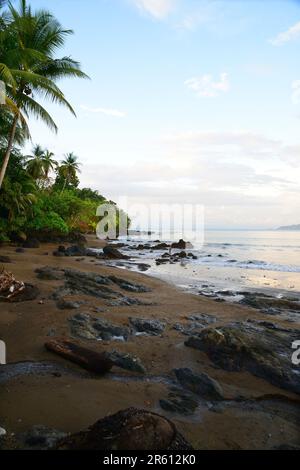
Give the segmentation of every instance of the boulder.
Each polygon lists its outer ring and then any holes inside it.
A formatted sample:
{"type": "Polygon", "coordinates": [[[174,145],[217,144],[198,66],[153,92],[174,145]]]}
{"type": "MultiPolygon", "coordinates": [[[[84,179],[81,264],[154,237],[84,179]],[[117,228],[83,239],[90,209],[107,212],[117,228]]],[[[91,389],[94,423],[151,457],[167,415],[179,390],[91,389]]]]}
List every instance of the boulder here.
{"type": "Polygon", "coordinates": [[[133,408],[130,408],[101,419],[85,431],[83,431],[65,438],[60,441],[56,448],[60,450],[111,450],[115,451],[124,450],[132,450],[136,451],[141,450],[192,450],[192,447],[177,430],[174,424],[166,418],[160,415],[145,410],[133,408]]]}
{"type": "Polygon", "coordinates": [[[108,245],[103,248],[103,252],[105,256],[106,257],[110,259],[128,259],[129,257],[123,254],[118,250],[112,246],[110,245],[108,245]]]}
{"type": "Polygon", "coordinates": [[[189,242],[187,242],[182,239],[181,238],[178,242],[174,242],[171,244],[171,248],[183,250],[186,250],[187,248],[192,249],[193,247],[191,243],[189,242]]]}
{"type": "Polygon", "coordinates": [[[185,388],[207,400],[223,400],[224,398],[223,392],[222,388],[217,381],[211,378],[210,376],[203,372],[195,373],[189,368],[182,368],[178,369],[173,369],[177,379],[183,388],[185,388]]]}
{"type": "Polygon", "coordinates": [[[103,353],[99,353],[95,351],[82,347],[68,340],[64,339],[54,339],[45,343],[46,349],[57,354],[70,361],[75,363],[84,368],[95,373],[99,374],[103,374],[109,372],[113,364],[111,360],[103,353]]]}

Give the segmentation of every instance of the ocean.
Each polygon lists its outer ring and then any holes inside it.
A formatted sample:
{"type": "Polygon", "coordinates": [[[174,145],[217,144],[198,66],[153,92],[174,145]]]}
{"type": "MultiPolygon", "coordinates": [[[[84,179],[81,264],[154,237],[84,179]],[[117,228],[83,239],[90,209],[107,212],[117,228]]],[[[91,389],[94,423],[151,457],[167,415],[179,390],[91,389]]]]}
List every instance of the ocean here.
{"type": "Polygon", "coordinates": [[[155,233],[151,235],[151,246],[155,239],[168,242],[182,238],[193,243],[193,248],[185,250],[198,258],[196,259],[182,259],[180,263],[156,265],[155,260],[161,256],[166,251],[154,250],[135,250],[134,247],[141,243],[150,244],[148,235],[137,234],[126,239],[126,246],[120,250],[132,257],[130,261],[117,264],[133,270],[139,261],[148,264],[149,268],[145,273],[165,280],[185,289],[195,292],[201,292],[209,296],[222,291],[228,296],[231,290],[235,296],[241,290],[268,291],[272,295],[280,296],[288,293],[300,297],[300,231],[213,230],[206,230],[203,236],[196,237],[194,233],[173,233],[171,238],[167,235],[155,233]]]}

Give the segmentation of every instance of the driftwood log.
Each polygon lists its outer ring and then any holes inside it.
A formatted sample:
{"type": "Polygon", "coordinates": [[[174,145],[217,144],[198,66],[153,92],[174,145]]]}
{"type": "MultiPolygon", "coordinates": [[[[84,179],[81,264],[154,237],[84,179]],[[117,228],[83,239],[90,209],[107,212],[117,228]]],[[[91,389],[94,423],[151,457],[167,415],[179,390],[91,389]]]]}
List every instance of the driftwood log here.
{"type": "Polygon", "coordinates": [[[92,372],[99,374],[103,374],[109,372],[113,365],[113,362],[109,359],[105,353],[99,353],[86,348],[80,346],[66,339],[55,339],[47,342],[45,344],[46,349],[53,352],[78,365],[92,372]]]}

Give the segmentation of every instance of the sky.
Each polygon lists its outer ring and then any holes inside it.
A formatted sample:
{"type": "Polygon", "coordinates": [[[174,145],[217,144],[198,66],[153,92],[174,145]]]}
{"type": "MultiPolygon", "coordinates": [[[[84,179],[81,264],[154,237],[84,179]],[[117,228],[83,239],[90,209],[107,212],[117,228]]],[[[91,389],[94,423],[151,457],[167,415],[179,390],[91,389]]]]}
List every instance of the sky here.
{"type": "MultiPolygon", "coordinates": [[[[128,209],[134,204],[195,204],[204,206],[206,228],[268,228],[300,222],[300,0],[84,0],[31,0],[31,5],[36,8],[45,7],[51,10],[64,26],[75,30],[61,52],[79,60],[91,80],[72,80],[60,82],[60,86],[76,110],[77,120],[64,109],[48,106],[59,127],[58,135],[53,134],[42,123],[31,120],[32,140],[55,152],[58,159],[62,159],[64,153],[73,151],[82,161],[81,187],[90,186],[117,202],[126,200],[128,209]]],[[[26,146],[30,152],[32,142],[26,146]]]]}

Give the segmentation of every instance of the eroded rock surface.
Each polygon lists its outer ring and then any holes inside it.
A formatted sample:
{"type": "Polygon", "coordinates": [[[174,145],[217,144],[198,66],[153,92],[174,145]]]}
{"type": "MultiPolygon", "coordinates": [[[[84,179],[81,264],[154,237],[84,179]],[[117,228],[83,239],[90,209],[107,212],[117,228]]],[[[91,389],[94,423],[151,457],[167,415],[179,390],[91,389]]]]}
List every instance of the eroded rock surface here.
{"type": "Polygon", "coordinates": [[[294,392],[300,394],[300,380],[299,371],[296,366],[293,366],[291,359],[292,351],[292,342],[299,339],[299,330],[293,330],[271,329],[260,324],[255,325],[248,322],[236,322],[228,325],[216,328],[207,328],[203,330],[197,335],[191,336],[184,345],[206,352],[212,361],[219,366],[226,370],[233,371],[246,370],[257,376],[262,378],[277,386],[294,392]]]}

